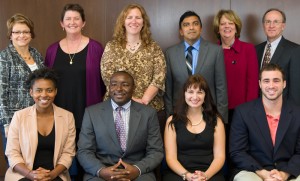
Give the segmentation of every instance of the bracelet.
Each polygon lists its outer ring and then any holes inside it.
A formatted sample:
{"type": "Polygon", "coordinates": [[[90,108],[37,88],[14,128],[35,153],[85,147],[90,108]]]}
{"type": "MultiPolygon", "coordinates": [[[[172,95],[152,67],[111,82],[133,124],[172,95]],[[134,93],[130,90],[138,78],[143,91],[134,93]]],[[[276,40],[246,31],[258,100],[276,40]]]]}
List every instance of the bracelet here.
{"type": "Polygon", "coordinates": [[[183,180],[186,180],[186,177],[187,173],[190,173],[187,171],[182,174],[181,175],[183,180]]]}
{"type": "Polygon", "coordinates": [[[25,176],[25,178],[29,178],[28,177],[32,171],[33,170],[29,170],[25,176]]]}

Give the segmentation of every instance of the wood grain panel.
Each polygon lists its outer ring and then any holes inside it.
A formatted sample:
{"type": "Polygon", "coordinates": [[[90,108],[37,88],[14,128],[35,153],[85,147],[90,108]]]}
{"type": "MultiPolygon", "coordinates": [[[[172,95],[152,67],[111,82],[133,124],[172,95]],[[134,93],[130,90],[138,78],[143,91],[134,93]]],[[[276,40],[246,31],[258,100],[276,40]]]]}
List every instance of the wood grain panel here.
{"type": "Polygon", "coordinates": [[[262,23],[262,17],[266,10],[270,8],[278,8],[284,11],[286,15],[287,19],[286,27],[283,34],[286,38],[297,43],[300,43],[300,34],[298,30],[300,26],[300,21],[298,20],[300,16],[299,8],[300,6],[300,0],[284,0],[286,1],[278,0],[253,0],[249,1],[245,0],[232,0],[231,6],[232,10],[233,10],[239,15],[242,20],[243,24],[241,35],[241,39],[245,41],[251,42],[257,44],[266,40],[266,37],[263,31],[262,23]]]}

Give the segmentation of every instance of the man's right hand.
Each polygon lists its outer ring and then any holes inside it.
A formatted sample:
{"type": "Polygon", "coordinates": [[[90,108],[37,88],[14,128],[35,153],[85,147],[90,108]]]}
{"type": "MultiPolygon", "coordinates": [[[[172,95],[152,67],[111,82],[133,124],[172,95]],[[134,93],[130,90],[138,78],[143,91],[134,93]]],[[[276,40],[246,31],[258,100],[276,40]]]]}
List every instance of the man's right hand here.
{"type": "Polygon", "coordinates": [[[127,179],[129,174],[129,171],[128,171],[123,168],[121,168],[122,166],[120,162],[120,160],[118,163],[112,166],[101,169],[100,173],[100,177],[107,181],[115,181],[113,180],[122,181],[129,181],[131,180],[127,179]]]}
{"type": "Polygon", "coordinates": [[[262,178],[263,181],[277,181],[277,179],[273,177],[272,178],[271,172],[264,169],[260,170],[255,171],[256,174],[261,178],[262,178]]]}

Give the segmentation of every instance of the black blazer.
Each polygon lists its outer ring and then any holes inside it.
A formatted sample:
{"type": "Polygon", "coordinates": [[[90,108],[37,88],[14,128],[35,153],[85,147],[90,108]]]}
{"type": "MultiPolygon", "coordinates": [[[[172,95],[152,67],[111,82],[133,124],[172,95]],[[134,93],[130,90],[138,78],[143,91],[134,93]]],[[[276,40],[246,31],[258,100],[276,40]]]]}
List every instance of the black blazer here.
{"type": "Polygon", "coordinates": [[[287,101],[283,101],[279,124],[277,129],[275,146],[273,146],[265,112],[264,109],[261,98],[241,105],[237,107],[234,113],[231,128],[229,146],[229,151],[232,162],[235,168],[239,170],[247,170],[253,172],[257,170],[264,169],[268,170],[277,169],[280,171],[284,171],[294,176],[298,176],[300,173],[300,108],[292,103],[287,101]]]}
{"type": "MultiPolygon", "coordinates": [[[[286,98],[292,101],[299,106],[300,106],[300,82],[299,84],[300,76],[300,49],[299,45],[286,39],[282,37],[272,57],[270,62],[273,63],[277,64],[282,67],[285,73],[286,77],[286,84],[287,82],[286,88],[285,88],[283,93],[286,98]]],[[[256,46],[257,55],[258,59],[259,67],[261,67],[262,60],[265,47],[267,42],[266,41],[256,46]]]]}

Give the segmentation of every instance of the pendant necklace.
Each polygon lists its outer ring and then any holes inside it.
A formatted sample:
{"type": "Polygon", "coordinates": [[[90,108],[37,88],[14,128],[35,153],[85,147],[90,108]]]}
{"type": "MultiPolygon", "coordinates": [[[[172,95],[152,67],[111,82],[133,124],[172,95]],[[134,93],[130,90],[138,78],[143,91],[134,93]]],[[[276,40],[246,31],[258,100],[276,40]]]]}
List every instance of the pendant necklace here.
{"type": "Polygon", "coordinates": [[[132,46],[128,43],[127,44],[129,48],[129,50],[133,52],[136,51],[137,48],[140,44],[140,42],[137,42],[136,44],[132,46]]]}
{"type": "Polygon", "coordinates": [[[27,56],[29,57],[23,56],[21,54],[21,56],[25,61],[30,60],[31,60],[31,55],[27,56]]]}
{"type": "Polygon", "coordinates": [[[200,125],[203,119],[203,113],[200,120],[198,123],[194,124],[191,123],[191,126],[196,126],[200,125]]]}
{"type": "Polygon", "coordinates": [[[67,46],[68,54],[70,60],[69,63],[71,66],[73,63],[73,62],[75,55],[79,48],[81,43],[82,37],[81,35],[80,41],[74,54],[71,56],[68,46],[68,42],[66,37],[67,46]]]}

